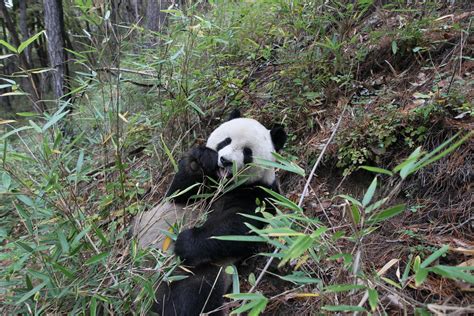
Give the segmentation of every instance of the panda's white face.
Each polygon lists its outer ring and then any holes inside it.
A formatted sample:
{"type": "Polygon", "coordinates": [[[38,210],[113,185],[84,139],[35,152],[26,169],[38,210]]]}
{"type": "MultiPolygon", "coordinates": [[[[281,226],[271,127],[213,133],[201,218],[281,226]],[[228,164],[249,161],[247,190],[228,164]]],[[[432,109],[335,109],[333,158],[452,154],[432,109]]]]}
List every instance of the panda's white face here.
{"type": "MultiPolygon", "coordinates": [[[[258,158],[274,161],[274,158],[272,154],[275,150],[270,131],[257,121],[249,118],[236,118],[224,123],[212,132],[208,139],[206,146],[216,151],[218,155],[219,176],[224,177],[232,173],[232,166],[234,162],[238,170],[242,169],[246,164],[253,162],[258,158]]],[[[273,169],[265,169],[261,167],[251,166],[245,173],[249,176],[248,183],[252,183],[260,181],[271,186],[275,179],[275,173],[273,169]]]]}

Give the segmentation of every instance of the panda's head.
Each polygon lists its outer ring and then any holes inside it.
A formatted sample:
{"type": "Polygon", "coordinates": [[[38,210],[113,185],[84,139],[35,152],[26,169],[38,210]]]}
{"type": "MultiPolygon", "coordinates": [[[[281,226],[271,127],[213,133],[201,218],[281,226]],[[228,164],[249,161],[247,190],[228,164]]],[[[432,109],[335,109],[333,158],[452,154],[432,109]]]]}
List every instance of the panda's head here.
{"type": "MultiPolygon", "coordinates": [[[[255,158],[259,158],[272,161],[276,160],[271,153],[279,150],[284,146],[287,136],[282,126],[277,126],[269,130],[256,120],[248,118],[241,118],[239,111],[234,111],[231,115],[230,120],[224,123],[212,132],[207,141],[206,147],[210,148],[216,151],[218,155],[218,173],[219,177],[225,177],[232,174],[232,167],[235,162],[238,171],[246,165],[250,163],[255,162],[255,158]]],[[[244,173],[249,176],[247,184],[258,182],[268,185],[272,185],[275,180],[275,170],[256,166],[251,166],[244,173]]]]}

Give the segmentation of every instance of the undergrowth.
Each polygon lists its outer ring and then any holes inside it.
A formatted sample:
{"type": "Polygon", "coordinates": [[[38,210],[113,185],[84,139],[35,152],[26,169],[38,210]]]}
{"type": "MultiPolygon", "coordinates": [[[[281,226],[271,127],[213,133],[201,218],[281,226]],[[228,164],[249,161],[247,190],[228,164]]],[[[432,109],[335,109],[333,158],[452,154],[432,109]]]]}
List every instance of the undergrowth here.
{"type": "MultiPolygon", "coordinates": [[[[468,183],[472,181],[472,85],[471,17],[462,14],[464,8],[433,1],[409,5],[397,0],[381,6],[374,1],[264,1],[215,1],[167,10],[168,23],[161,32],[151,32],[135,24],[112,25],[106,14],[89,2],[77,1],[77,6],[66,8],[68,18],[77,18],[76,45],[70,95],[49,104],[50,113],[17,112],[12,120],[1,120],[0,213],[0,312],[7,314],[129,314],[145,314],[153,302],[154,290],[162,279],[172,280],[176,262],[153,249],[141,249],[127,236],[132,217],[156,204],[164,194],[181,152],[202,141],[232,108],[240,107],[246,115],[262,121],[286,124],[290,141],[279,163],[284,195],[272,194],[279,213],[273,218],[264,213],[265,229],[256,231],[255,240],[269,243],[269,249],[253,260],[251,271],[227,268],[235,281],[226,311],[275,314],[307,314],[351,311],[385,314],[400,310],[420,314],[454,311],[472,313],[472,250],[469,230],[472,202],[468,183]],[[305,180],[298,165],[309,172],[346,103],[348,110],[319,171],[326,176],[312,182],[309,194],[297,205],[305,180]],[[449,179],[445,166],[461,181],[444,185],[459,194],[451,200],[423,189],[428,169],[449,179]],[[369,185],[350,185],[360,172],[371,175],[369,185]],[[80,26],[87,22],[94,26],[85,38],[80,26]],[[270,257],[277,262],[263,270],[270,257]]],[[[17,81],[10,84],[21,90],[17,81]]]]}

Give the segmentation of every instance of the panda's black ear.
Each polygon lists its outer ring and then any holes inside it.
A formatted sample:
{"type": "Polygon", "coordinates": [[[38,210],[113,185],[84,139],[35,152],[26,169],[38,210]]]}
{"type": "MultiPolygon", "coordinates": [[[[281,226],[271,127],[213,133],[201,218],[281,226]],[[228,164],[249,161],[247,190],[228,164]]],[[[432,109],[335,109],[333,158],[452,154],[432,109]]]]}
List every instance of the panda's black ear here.
{"type": "Polygon", "coordinates": [[[276,151],[278,151],[282,149],[285,144],[287,139],[287,135],[284,129],[284,125],[277,124],[271,129],[270,133],[272,141],[274,145],[276,151]]]}
{"type": "Polygon", "coordinates": [[[240,110],[236,109],[234,109],[230,114],[228,118],[228,121],[238,118],[242,117],[241,116],[241,114],[240,110]]]}

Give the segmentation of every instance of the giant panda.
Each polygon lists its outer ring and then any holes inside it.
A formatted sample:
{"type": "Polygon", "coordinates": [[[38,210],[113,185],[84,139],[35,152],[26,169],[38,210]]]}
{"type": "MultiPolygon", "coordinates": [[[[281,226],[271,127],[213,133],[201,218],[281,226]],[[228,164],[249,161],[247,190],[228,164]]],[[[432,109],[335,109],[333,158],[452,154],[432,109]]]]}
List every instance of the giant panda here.
{"type": "MultiPolygon", "coordinates": [[[[141,247],[151,246],[176,254],[185,266],[186,278],[169,284],[164,282],[158,287],[153,311],[161,315],[198,315],[202,313],[210,313],[214,315],[223,315],[223,311],[216,310],[224,303],[223,295],[227,292],[230,282],[223,269],[227,263],[234,263],[255,253],[259,244],[252,242],[227,241],[212,239],[213,236],[238,235],[246,235],[250,233],[245,223],[250,224],[259,229],[263,228],[264,222],[242,216],[241,214],[260,215],[256,210],[270,196],[262,187],[271,189],[278,192],[278,185],[274,169],[251,164],[257,158],[274,161],[272,153],[281,149],[285,144],[287,136],[282,126],[277,125],[270,130],[254,119],[241,117],[239,110],[234,110],[229,119],[213,131],[208,138],[205,146],[197,146],[185,154],[178,164],[178,170],[166,195],[166,202],[145,213],[136,219],[133,231],[141,247]],[[189,226],[178,234],[175,243],[171,242],[166,231],[186,217],[186,221],[195,219],[197,212],[186,208],[187,203],[199,193],[209,192],[198,184],[215,183],[232,177],[235,170],[244,175],[244,183],[229,191],[220,192],[217,197],[207,198],[209,213],[205,222],[199,226],[189,226]]],[[[267,212],[275,213],[270,203],[265,203],[267,212]]]]}

